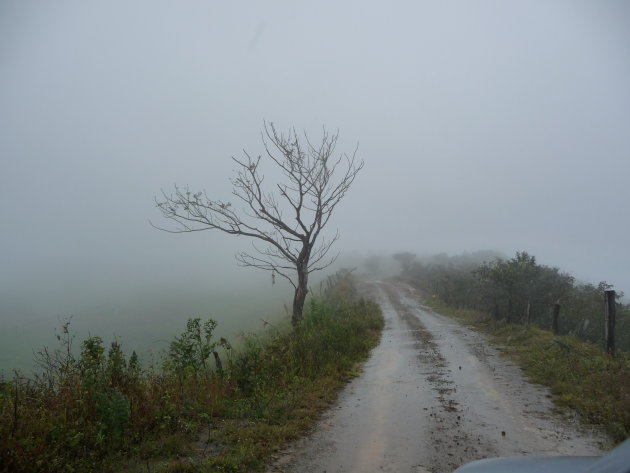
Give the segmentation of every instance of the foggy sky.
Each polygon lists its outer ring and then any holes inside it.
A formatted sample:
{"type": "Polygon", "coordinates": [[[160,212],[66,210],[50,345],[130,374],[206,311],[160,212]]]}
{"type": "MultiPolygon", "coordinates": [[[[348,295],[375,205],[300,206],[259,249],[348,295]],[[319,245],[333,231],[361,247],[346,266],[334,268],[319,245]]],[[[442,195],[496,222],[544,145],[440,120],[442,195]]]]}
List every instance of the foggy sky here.
{"type": "Polygon", "coordinates": [[[233,156],[261,153],[260,133],[264,119],[318,136],[322,126],[341,132],[339,150],[352,151],[357,142],[365,167],[330,223],[342,233],[337,249],[358,252],[411,250],[421,254],[496,249],[508,255],[523,249],[537,256],[539,263],[558,266],[591,283],[605,280],[630,294],[629,208],[630,142],[630,3],[623,1],[461,1],[325,2],[111,1],[105,2],[3,0],[0,7],[0,283],[4,293],[23,290],[36,300],[44,292],[99,291],[99,287],[168,287],[176,297],[181,287],[239,292],[237,285],[269,276],[236,267],[232,254],[250,243],[215,232],[174,236],[151,229],[148,219],[161,223],[152,198],[175,183],[206,190],[210,196],[229,200],[233,156]]]}

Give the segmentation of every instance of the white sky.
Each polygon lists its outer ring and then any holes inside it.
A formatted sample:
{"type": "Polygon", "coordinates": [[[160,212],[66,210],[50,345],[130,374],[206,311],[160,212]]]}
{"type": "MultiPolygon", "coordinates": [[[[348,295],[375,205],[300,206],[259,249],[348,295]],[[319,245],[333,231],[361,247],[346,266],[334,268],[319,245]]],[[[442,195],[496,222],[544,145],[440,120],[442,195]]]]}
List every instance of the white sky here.
{"type": "Polygon", "coordinates": [[[630,185],[630,2],[598,0],[319,2],[271,1],[0,1],[0,283],[6,289],[42,288],[33,284],[59,285],[70,278],[78,291],[89,281],[98,288],[100,276],[132,284],[209,285],[230,288],[243,278],[269,277],[234,268],[233,251],[249,243],[217,233],[172,236],[152,230],[147,219],[160,220],[152,197],[175,183],[206,189],[211,196],[228,199],[233,156],[261,152],[260,135],[263,119],[274,121],[280,128],[297,127],[317,136],[322,125],[341,132],[340,149],[351,151],[357,141],[365,167],[331,224],[342,233],[341,250],[433,253],[494,249],[509,254],[523,249],[537,256],[540,263],[558,266],[591,283],[605,280],[630,294],[630,185]]]}

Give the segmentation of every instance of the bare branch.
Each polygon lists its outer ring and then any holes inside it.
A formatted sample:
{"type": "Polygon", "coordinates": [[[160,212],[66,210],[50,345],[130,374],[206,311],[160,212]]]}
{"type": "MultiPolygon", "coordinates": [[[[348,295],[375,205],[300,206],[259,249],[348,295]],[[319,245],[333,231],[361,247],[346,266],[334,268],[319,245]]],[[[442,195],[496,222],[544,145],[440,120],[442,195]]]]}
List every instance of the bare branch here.
{"type": "Polygon", "coordinates": [[[257,256],[240,251],[236,257],[240,265],[274,272],[288,280],[295,289],[293,322],[301,318],[309,273],[323,269],[333,263],[337,257],[326,257],[339,236],[339,232],[327,240],[320,237],[334,210],[348,191],[364,164],[356,158],[358,145],[350,156],[344,153],[334,156],[340,132],[330,134],[323,127],[321,141],[311,141],[305,132],[301,137],[294,128],[285,133],[279,132],[272,122],[264,122],[261,136],[265,154],[255,157],[243,150],[243,158],[232,158],[238,167],[235,175],[231,180],[235,201],[241,208],[235,207],[231,202],[211,199],[204,191],[192,193],[188,187],[181,188],[175,185],[172,193],[161,192],[161,198],[154,200],[163,217],[173,222],[171,229],[149,222],[154,228],[171,233],[187,233],[214,229],[232,235],[252,238],[253,249],[257,256]],[[284,176],[283,182],[267,183],[260,169],[265,161],[277,166],[284,176]],[[255,241],[266,243],[259,247],[255,241]]]}

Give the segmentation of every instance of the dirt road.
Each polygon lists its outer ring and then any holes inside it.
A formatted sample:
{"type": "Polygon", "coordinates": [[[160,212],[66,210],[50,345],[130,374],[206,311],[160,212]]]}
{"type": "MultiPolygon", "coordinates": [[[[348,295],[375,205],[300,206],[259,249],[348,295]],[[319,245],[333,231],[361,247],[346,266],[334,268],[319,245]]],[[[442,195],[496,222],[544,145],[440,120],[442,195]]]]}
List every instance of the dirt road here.
{"type": "Polygon", "coordinates": [[[466,461],[493,456],[567,454],[581,455],[598,454],[606,439],[597,433],[580,431],[575,423],[553,414],[548,392],[544,389],[526,382],[519,368],[502,358],[496,349],[489,347],[484,337],[422,307],[411,288],[400,284],[370,282],[363,289],[380,303],[386,320],[381,342],[364,368],[362,375],[351,382],[340,396],[335,406],[326,413],[312,434],[281,454],[269,471],[334,473],[339,472],[417,472],[448,473],[466,461]]]}

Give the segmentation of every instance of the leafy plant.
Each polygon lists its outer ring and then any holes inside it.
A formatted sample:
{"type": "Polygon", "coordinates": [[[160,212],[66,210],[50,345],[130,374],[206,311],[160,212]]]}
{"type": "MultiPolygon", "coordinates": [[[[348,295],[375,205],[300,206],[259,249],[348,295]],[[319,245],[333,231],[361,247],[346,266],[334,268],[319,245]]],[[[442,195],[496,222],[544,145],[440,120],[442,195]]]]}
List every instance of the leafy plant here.
{"type": "Polygon", "coordinates": [[[239,351],[234,353],[226,339],[213,339],[216,322],[190,318],[183,333],[174,338],[162,363],[163,370],[143,369],[135,352],[127,359],[122,346],[115,340],[106,351],[100,336],[89,337],[81,343],[80,353],[76,358],[71,348],[73,336],[67,325],[62,327],[59,349],[41,351],[40,362],[44,372],[32,380],[16,373],[12,380],[0,380],[0,471],[39,473],[100,472],[128,471],[249,471],[262,468],[268,455],[312,425],[319,411],[326,407],[350,372],[352,365],[366,357],[377,341],[383,322],[377,305],[370,302],[354,302],[352,286],[345,276],[326,291],[325,300],[310,302],[303,323],[294,328],[274,328],[265,333],[246,337],[239,351]],[[227,353],[226,363],[220,363],[219,350],[227,353]],[[199,453],[199,436],[206,438],[199,453]]]}
{"type": "Polygon", "coordinates": [[[209,319],[202,324],[200,318],[192,318],[187,321],[186,330],[170,343],[169,350],[165,364],[165,368],[176,373],[180,379],[192,376],[197,377],[201,375],[208,377],[211,371],[208,360],[212,354],[215,359],[217,372],[222,375],[223,367],[217,350],[218,346],[227,351],[231,350],[231,346],[227,340],[222,338],[218,341],[212,341],[214,331],[217,325],[215,320],[209,319]]]}

